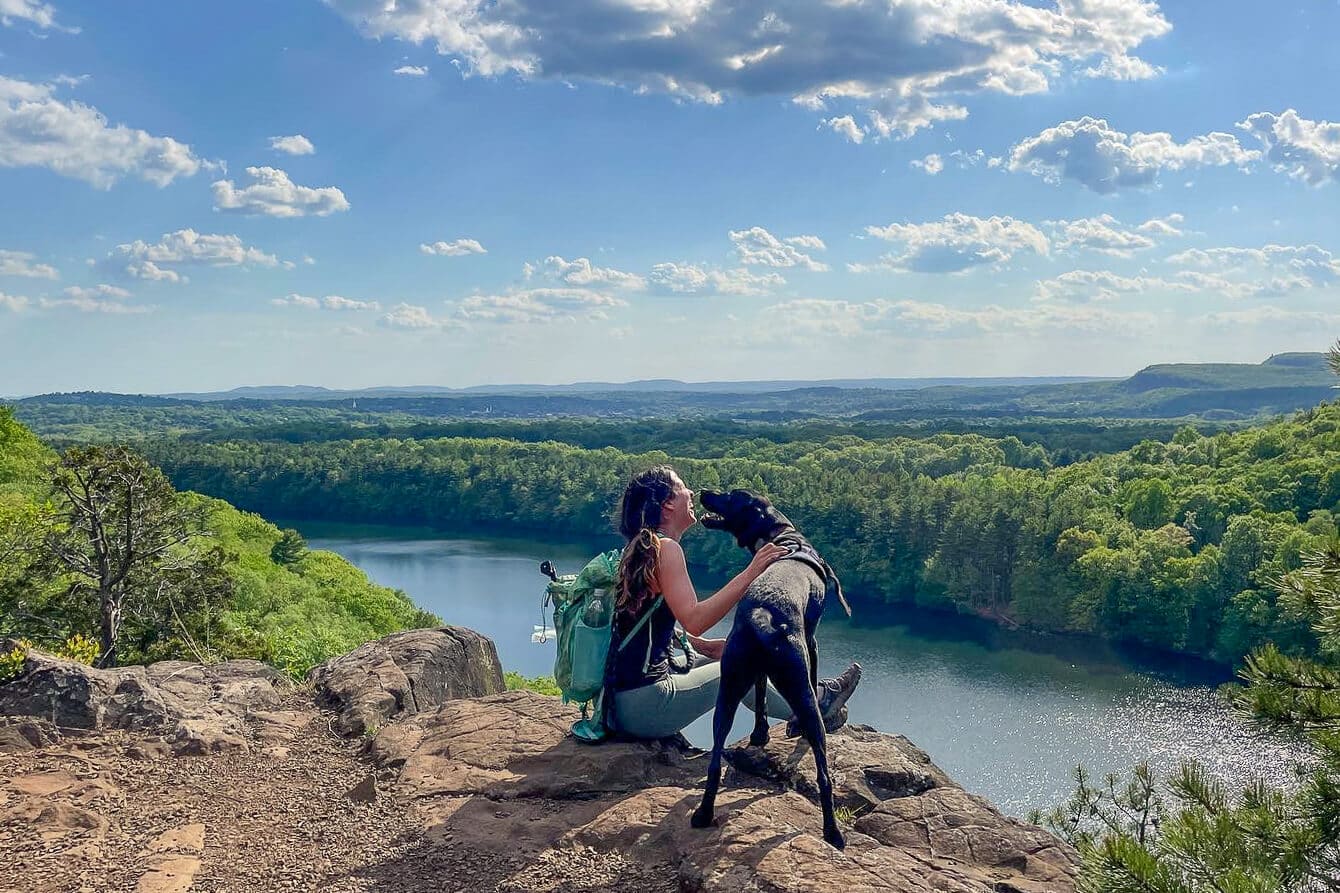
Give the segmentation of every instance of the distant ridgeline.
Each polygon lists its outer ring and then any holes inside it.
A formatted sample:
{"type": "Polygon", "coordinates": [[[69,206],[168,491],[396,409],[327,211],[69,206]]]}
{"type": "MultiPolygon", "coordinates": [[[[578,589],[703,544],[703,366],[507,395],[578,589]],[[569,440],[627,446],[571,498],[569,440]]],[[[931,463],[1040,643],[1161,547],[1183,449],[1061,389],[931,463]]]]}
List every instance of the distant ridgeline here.
{"type": "MultiPolygon", "coordinates": [[[[438,624],[438,619],[414,606],[402,592],[370,583],[362,572],[334,553],[307,551],[291,533],[287,540],[275,525],[218,500],[183,492],[174,498],[206,506],[208,544],[221,546],[225,553],[223,586],[211,589],[223,599],[212,602],[187,597],[172,608],[173,621],[156,622],[146,617],[145,603],[133,600],[136,616],[127,616],[120,647],[121,662],[130,663],[170,658],[198,659],[202,651],[215,658],[253,657],[300,676],[315,664],[369,640],[401,629],[438,624]],[[195,650],[189,648],[185,637],[193,635],[195,650]],[[284,539],[288,549],[275,548],[284,539]]],[[[47,470],[57,456],[0,405],[0,636],[26,637],[49,649],[76,634],[97,639],[98,607],[90,594],[72,586],[73,578],[52,571],[42,538],[23,535],[42,513],[62,508],[53,498],[47,470]]]]}
{"type": "MultiPolygon", "coordinates": [[[[176,483],[271,516],[432,526],[460,530],[521,528],[584,537],[610,532],[610,509],[630,471],[672,460],[693,488],[742,486],[766,492],[802,527],[841,574],[854,603],[909,603],[956,610],[1037,629],[1086,633],[1232,662],[1269,639],[1288,652],[1310,653],[1316,646],[1308,606],[1279,599],[1266,582],[1299,564],[1299,553],[1335,535],[1340,503],[1340,405],[1326,404],[1281,421],[1207,437],[1186,426],[1165,442],[1145,441],[1125,451],[1055,468],[1041,447],[973,434],[868,440],[848,435],[805,441],[742,440],[708,460],[680,450],[673,454],[487,438],[317,440],[303,443],[245,440],[158,440],[145,447],[176,483]]],[[[695,530],[685,548],[695,561],[721,572],[737,569],[742,560],[730,538],[695,530]]]]}

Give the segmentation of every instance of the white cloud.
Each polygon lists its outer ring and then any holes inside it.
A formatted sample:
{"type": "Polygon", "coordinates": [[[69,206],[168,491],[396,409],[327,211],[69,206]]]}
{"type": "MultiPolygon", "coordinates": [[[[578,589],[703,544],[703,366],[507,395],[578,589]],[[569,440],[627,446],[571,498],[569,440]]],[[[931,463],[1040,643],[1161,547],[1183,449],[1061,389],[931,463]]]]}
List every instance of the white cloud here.
{"type": "Polygon", "coordinates": [[[385,327],[422,330],[443,328],[448,325],[446,320],[434,318],[425,307],[404,303],[400,303],[378,320],[378,325],[385,327]]]}
{"type": "Polygon", "coordinates": [[[1118,55],[1104,58],[1099,65],[1087,68],[1082,72],[1086,77],[1119,80],[1140,80],[1153,78],[1164,73],[1164,69],[1135,57],[1118,55]]]}
{"type": "MultiPolygon", "coordinates": [[[[1270,244],[1260,248],[1222,247],[1205,249],[1191,249],[1172,255],[1167,259],[1169,263],[1209,271],[1205,278],[1196,280],[1221,288],[1228,297],[1254,297],[1329,286],[1340,281],[1340,261],[1330,251],[1313,244],[1298,246],[1270,244]]],[[[1178,275],[1188,282],[1196,278],[1194,271],[1185,271],[1178,275]]]]}
{"type": "Polygon", "coordinates": [[[689,294],[754,295],[765,294],[785,284],[785,279],[778,273],[756,274],[744,268],[722,270],[708,269],[693,264],[668,262],[655,264],[647,277],[651,285],[658,290],[678,294],[689,294]]]}
{"type": "Polygon", "coordinates": [[[112,256],[129,261],[124,270],[133,277],[153,281],[186,282],[185,276],[163,264],[180,265],[263,267],[275,267],[279,265],[278,258],[257,248],[245,245],[237,235],[202,234],[188,228],[163,235],[158,242],[152,244],[139,240],[117,246],[112,256]]]}
{"type": "Polygon", "coordinates": [[[0,25],[9,27],[20,21],[29,23],[33,26],[42,29],[58,29],[78,34],[78,28],[63,28],[55,22],[55,8],[49,4],[30,0],[0,0],[0,25]]]}
{"type": "Polygon", "coordinates": [[[933,176],[941,172],[945,166],[942,158],[939,154],[931,153],[920,159],[915,159],[908,163],[911,167],[923,170],[927,174],[933,176]]]}
{"type": "Polygon", "coordinates": [[[1115,300],[1122,294],[1140,294],[1152,292],[1190,292],[1199,290],[1197,284],[1186,281],[1177,281],[1143,275],[1130,277],[1109,271],[1074,270],[1036,283],[1035,302],[1109,302],[1115,300]]]}
{"type": "MultiPolygon", "coordinates": [[[[1091,70],[1097,76],[1130,77],[1144,64],[1131,53],[1147,40],[1167,33],[1172,27],[1152,0],[1068,0],[1050,8],[1017,0],[906,0],[902,2],[783,0],[572,0],[559,4],[546,0],[418,0],[393,4],[377,0],[325,0],[371,39],[393,37],[417,44],[430,44],[457,64],[466,75],[594,82],[716,105],[729,96],[781,95],[816,111],[838,104],[849,107],[827,122],[864,113],[879,136],[906,136],[939,121],[963,118],[968,111],[952,98],[989,92],[1038,93],[1069,73],[1091,70]]],[[[852,139],[857,131],[854,116],[850,124],[827,124],[852,139]]]]}
{"type": "Polygon", "coordinates": [[[378,311],[382,308],[378,301],[365,301],[347,298],[337,295],[327,295],[322,300],[322,305],[325,309],[339,311],[378,311]]]}
{"type": "Polygon", "coordinates": [[[1119,257],[1131,257],[1137,252],[1154,247],[1157,243],[1155,237],[1173,237],[1182,235],[1182,231],[1176,226],[1184,221],[1181,214],[1175,214],[1148,220],[1132,228],[1127,227],[1111,215],[1104,213],[1097,217],[1073,220],[1045,221],[1052,231],[1052,244],[1058,251],[1069,252],[1088,250],[1119,257]]]}
{"type": "Polygon", "coordinates": [[[10,295],[0,291],[0,309],[4,309],[13,312],[19,312],[25,309],[30,301],[27,297],[10,295]]]}
{"type": "Polygon", "coordinates": [[[316,265],[316,260],[309,255],[304,255],[301,262],[305,265],[316,265]]]}
{"type": "Polygon", "coordinates": [[[640,290],[646,288],[646,280],[639,275],[610,268],[594,267],[588,258],[583,257],[568,261],[561,257],[555,255],[545,258],[544,267],[549,276],[570,285],[583,287],[590,286],[634,290],[640,290]]]}
{"type": "Polygon", "coordinates": [[[71,298],[78,299],[91,299],[106,298],[123,300],[131,297],[131,293],[123,288],[107,284],[99,284],[92,287],[86,287],[72,286],[65,289],[63,293],[71,298]]]}
{"type": "Polygon", "coordinates": [[[890,224],[884,227],[868,226],[865,231],[873,237],[903,244],[904,253],[885,255],[876,265],[848,264],[851,272],[869,272],[880,268],[903,272],[938,273],[960,272],[975,266],[1006,262],[1020,251],[1048,255],[1049,247],[1046,237],[1031,224],[1006,216],[982,218],[956,212],[946,215],[942,220],[916,224],[890,224]]]}
{"type": "Polygon", "coordinates": [[[65,299],[55,299],[41,298],[38,305],[44,309],[73,309],[86,313],[100,313],[118,315],[130,315],[146,313],[151,309],[147,306],[127,304],[115,299],[102,298],[86,294],[81,294],[65,299]]]}
{"type": "Polygon", "coordinates": [[[747,230],[730,231],[729,235],[742,264],[784,268],[797,266],[815,272],[828,271],[828,265],[817,261],[796,248],[793,238],[814,239],[818,237],[795,237],[785,240],[779,240],[764,228],[756,226],[747,230]]]}
{"type": "Polygon", "coordinates": [[[1340,178],[1340,123],[1303,119],[1292,108],[1279,115],[1263,112],[1252,115],[1237,125],[1259,139],[1266,147],[1268,160],[1277,171],[1316,187],[1340,178]]]}
{"type": "Polygon", "coordinates": [[[827,247],[823,240],[817,235],[798,235],[796,236],[786,237],[783,241],[788,244],[811,250],[826,251],[827,247]]]}
{"type": "Polygon", "coordinates": [[[301,155],[310,155],[315,153],[315,146],[306,136],[299,134],[287,136],[276,136],[270,138],[270,147],[277,151],[296,156],[301,155]]]}
{"type": "Polygon", "coordinates": [[[419,66],[405,65],[394,69],[393,73],[397,75],[416,77],[423,77],[427,75],[429,70],[428,66],[419,66]]]}
{"type": "Polygon", "coordinates": [[[189,281],[186,277],[170,269],[159,268],[153,261],[142,261],[129,264],[125,267],[125,272],[133,277],[150,281],[163,281],[176,283],[189,281]]]}
{"type": "Polygon", "coordinates": [[[292,293],[282,298],[277,298],[271,299],[271,304],[277,306],[287,306],[298,307],[306,309],[319,309],[320,305],[320,301],[316,298],[295,293],[292,293]]]}
{"type": "Polygon", "coordinates": [[[582,288],[546,288],[542,287],[515,291],[503,294],[489,294],[473,295],[454,303],[454,311],[459,318],[470,321],[505,323],[526,323],[580,319],[606,319],[608,310],[627,306],[627,301],[601,292],[582,288]]]}
{"type": "Polygon", "coordinates": [[[191,177],[203,167],[212,166],[198,158],[187,144],[168,137],[160,137],[119,124],[112,126],[96,108],[77,102],[63,102],[53,97],[53,88],[0,76],[0,167],[44,167],[60,175],[84,181],[98,188],[108,189],[121,177],[133,174],[162,188],[178,177],[191,177]]]}
{"type": "Polygon", "coordinates": [[[1169,133],[1125,133],[1111,129],[1106,120],[1087,117],[1066,121],[1012,146],[1009,163],[1009,170],[1030,172],[1051,182],[1072,179],[1092,190],[1104,194],[1128,187],[1146,187],[1154,185],[1160,172],[1166,170],[1174,171],[1205,166],[1246,165],[1260,157],[1260,151],[1244,149],[1232,134],[1216,132],[1193,137],[1184,143],[1176,143],[1169,133]]]}
{"type": "Polygon", "coordinates": [[[56,279],[60,276],[55,268],[46,264],[34,263],[35,255],[31,253],[7,250],[0,250],[0,275],[36,278],[56,279]]]}
{"type": "Polygon", "coordinates": [[[483,254],[487,253],[486,249],[475,239],[461,238],[450,242],[442,241],[431,243],[421,243],[420,248],[422,253],[431,255],[448,256],[463,256],[471,254],[483,254]]]}
{"type": "Polygon", "coordinates": [[[242,189],[236,189],[232,180],[220,180],[212,184],[216,210],[246,214],[290,218],[312,215],[321,216],[348,210],[350,206],[341,190],[335,187],[312,188],[294,184],[283,170],[269,167],[247,167],[246,172],[256,182],[242,189]]]}
{"type": "Polygon", "coordinates": [[[822,124],[848,139],[852,143],[860,144],[865,140],[866,132],[856,122],[852,115],[842,115],[821,120],[822,124]]]}

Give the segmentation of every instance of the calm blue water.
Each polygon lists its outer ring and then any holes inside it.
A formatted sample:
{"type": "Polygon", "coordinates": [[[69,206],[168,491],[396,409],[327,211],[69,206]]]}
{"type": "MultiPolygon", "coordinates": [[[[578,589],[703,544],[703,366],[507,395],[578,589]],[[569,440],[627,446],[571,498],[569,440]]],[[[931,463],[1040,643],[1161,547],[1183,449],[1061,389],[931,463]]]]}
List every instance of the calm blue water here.
{"type": "MultiPolygon", "coordinates": [[[[922,613],[874,627],[855,626],[844,618],[827,616],[819,632],[821,675],[834,675],[854,659],[864,666],[863,682],[849,704],[851,720],[908,736],[967,789],[987,797],[1005,812],[1021,816],[1033,807],[1049,807],[1070,794],[1072,768],[1080,762],[1098,773],[1124,771],[1143,758],[1164,775],[1185,759],[1198,759],[1234,790],[1265,767],[1280,767],[1291,754],[1281,742],[1255,737],[1216,699],[1214,675],[1181,667],[1142,666],[1095,644],[1014,636],[922,613]]],[[[540,603],[544,581],[537,569],[540,559],[552,559],[560,572],[574,572],[604,544],[566,545],[517,539],[447,539],[395,530],[300,524],[314,547],[338,552],[384,585],[399,588],[447,622],[472,628],[493,638],[504,668],[530,676],[551,674],[555,645],[530,642],[531,629],[542,621],[540,603]]],[[[710,716],[688,728],[687,736],[702,747],[710,744],[710,716]]],[[[748,714],[743,709],[736,723],[736,737],[748,734],[748,714]]],[[[1276,768],[1269,780],[1287,783],[1288,771],[1276,768]]],[[[694,581],[705,595],[712,581],[702,578],[694,581]]]]}

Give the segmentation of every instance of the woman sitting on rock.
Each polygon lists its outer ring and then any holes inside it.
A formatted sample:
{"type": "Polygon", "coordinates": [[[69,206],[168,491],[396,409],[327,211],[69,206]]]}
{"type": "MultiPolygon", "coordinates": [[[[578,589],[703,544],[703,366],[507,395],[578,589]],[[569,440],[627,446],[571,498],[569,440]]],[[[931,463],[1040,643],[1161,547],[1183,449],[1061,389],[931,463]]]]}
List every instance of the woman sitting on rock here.
{"type": "MultiPolygon", "coordinates": [[[[623,735],[651,739],[675,735],[716,705],[721,673],[720,659],[726,640],[701,637],[730,612],[749,587],[772,562],[789,554],[786,548],[769,542],[758,549],[747,567],[713,595],[699,602],[691,581],[679,539],[696,521],[693,494],[670,465],[658,465],[634,477],[626,488],[621,501],[620,531],[627,541],[619,567],[620,592],[616,602],[612,640],[621,643],[649,608],[654,612],[625,648],[613,650],[610,689],[614,694],[612,723],[623,735]],[[677,672],[669,659],[677,621],[687,632],[692,650],[687,667],[677,672]],[[653,610],[658,595],[665,597],[653,610]]],[[[845,703],[860,680],[860,666],[854,664],[835,679],[820,681],[820,710],[830,731],[845,722],[845,703]]],[[[789,720],[791,711],[784,699],[769,683],[766,706],[769,717],[789,720]]],[[[755,710],[753,687],[742,703],[755,710]]]]}

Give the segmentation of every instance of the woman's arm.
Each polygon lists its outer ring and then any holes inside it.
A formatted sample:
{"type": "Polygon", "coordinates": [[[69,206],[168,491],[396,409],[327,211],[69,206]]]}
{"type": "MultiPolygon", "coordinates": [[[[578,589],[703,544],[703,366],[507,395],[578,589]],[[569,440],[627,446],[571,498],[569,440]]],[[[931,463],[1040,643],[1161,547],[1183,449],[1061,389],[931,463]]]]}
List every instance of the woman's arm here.
{"type": "Polygon", "coordinates": [[[724,617],[742,597],[749,585],[775,560],[791,552],[787,548],[770,543],[764,545],[755,554],[749,565],[712,596],[702,601],[698,600],[689,576],[683,552],[678,542],[665,538],[661,543],[655,574],[657,586],[676,619],[690,635],[700,636],[724,617]]]}
{"type": "Polygon", "coordinates": [[[723,652],[726,641],[724,638],[706,638],[690,635],[688,639],[690,644],[697,653],[713,660],[720,660],[723,652]]]}

